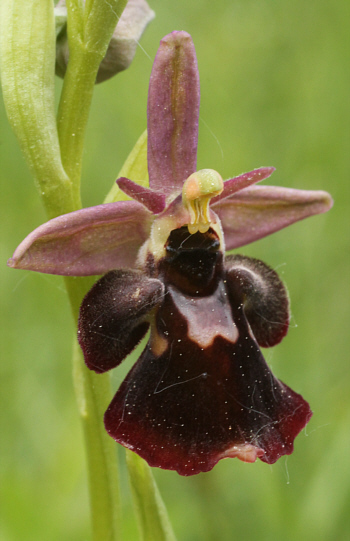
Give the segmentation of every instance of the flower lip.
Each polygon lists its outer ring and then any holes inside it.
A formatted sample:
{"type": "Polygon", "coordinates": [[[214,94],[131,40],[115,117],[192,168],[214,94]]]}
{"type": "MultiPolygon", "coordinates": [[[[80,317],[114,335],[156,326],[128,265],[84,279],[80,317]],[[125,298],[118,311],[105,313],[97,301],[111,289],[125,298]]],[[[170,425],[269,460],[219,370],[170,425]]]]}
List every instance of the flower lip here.
{"type": "MultiPolygon", "coordinates": [[[[281,456],[292,452],[294,439],[312,415],[308,405],[303,398],[274,377],[250,331],[247,320],[242,309],[242,296],[233,290],[228,296],[224,279],[220,279],[213,293],[208,295],[190,296],[180,291],[172,284],[165,284],[165,294],[157,312],[155,325],[158,336],[164,338],[165,348],[158,354],[148,345],[122,384],[105,414],[105,426],[110,435],[117,441],[137,452],[152,466],[175,470],[182,475],[190,475],[209,470],[222,458],[236,455],[240,460],[251,461],[258,457],[268,463],[273,463],[281,456]],[[213,320],[213,309],[217,316],[213,320]]],[[[268,325],[262,314],[260,325],[268,325]]]]}

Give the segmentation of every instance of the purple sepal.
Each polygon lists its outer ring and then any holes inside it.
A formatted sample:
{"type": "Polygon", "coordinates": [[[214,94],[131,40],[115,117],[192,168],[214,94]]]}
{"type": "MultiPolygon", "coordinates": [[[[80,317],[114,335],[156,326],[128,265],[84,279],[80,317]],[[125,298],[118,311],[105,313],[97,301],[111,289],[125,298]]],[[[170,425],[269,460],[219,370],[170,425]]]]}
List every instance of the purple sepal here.
{"type": "Polygon", "coordinates": [[[222,193],[218,196],[212,199],[211,204],[215,204],[221,200],[226,198],[241,190],[265,179],[269,177],[275,171],[275,167],[262,167],[249,172],[245,173],[224,182],[224,189],[222,193]]]}
{"type": "Polygon", "coordinates": [[[129,196],[143,205],[150,211],[154,214],[158,214],[164,210],[166,206],[166,200],[164,195],[154,191],[149,188],[140,185],[125,177],[120,177],[116,182],[121,190],[129,196]]]}
{"type": "Polygon", "coordinates": [[[240,191],[229,197],[214,204],[212,208],[220,219],[224,231],[226,250],[230,250],[250,243],[266,236],[298,221],[310,216],[326,212],[332,207],[333,203],[331,196],[325,191],[309,191],[270,186],[251,186],[240,191]]]}
{"type": "Polygon", "coordinates": [[[185,179],[196,170],[198,133],[199,101],[200,97],[198,68],[194,45],[191,36],[185,32],[175,31],[162,39],[154,62],[150,80],[148,100],[148,165],[150,184],[150,188],[167,196],[180,193],[185,179]]]}
{"type": "Polygon", "coordinates": [[[57,217],[42,225],[28,235],[15,251],[13,257],[7,262],[10,267],[37,271],[45,273],[71,276],[82,276],[102,274],[119,267],[133,267],[140,247],[148,237],[152,221],[152,214],[140,203],[132,201],[124,201],[87,208],[57,217]]]}

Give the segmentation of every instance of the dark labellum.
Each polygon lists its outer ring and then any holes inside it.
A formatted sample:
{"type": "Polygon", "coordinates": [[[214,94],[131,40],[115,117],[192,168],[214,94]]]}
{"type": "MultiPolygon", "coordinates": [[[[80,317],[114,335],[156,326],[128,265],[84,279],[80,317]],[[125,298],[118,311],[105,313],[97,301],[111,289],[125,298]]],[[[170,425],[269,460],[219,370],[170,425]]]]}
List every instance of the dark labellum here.
{"type": "Polygon", "coordinates": [[[242,256],[224,256],[217,233],[211,228],[205,233],[189,234],[187,226],[171,231],[165,247],[165,255],[154,265],[152,278],[142,271],[112,271],[99,280],[83,301],[79,324],[79,338],[88,367],[99,373],[117,366],[151,328],[150,338],[145,349],[116,394],[105,415],[106,430],[115,440],[138,453],[152,466],[176,470],[184,476],[210,470],[221,458],[236,457],[251,463],[258,458],[272,464],[281,456],[292,452],[294,439],[312,415],[309,406],[303,398],[273,376],[259,348],[276,345],[286,335],[289,319],[288,296],[276,272],[260,261],[242,256]]]}

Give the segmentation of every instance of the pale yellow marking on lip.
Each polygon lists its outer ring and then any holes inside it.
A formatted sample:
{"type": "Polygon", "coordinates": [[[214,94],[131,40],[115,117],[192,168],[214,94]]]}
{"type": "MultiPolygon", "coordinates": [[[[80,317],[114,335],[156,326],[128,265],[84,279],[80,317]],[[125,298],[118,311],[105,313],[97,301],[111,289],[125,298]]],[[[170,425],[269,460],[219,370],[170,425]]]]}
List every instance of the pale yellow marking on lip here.
{"type": "Polygon", "coordinates": [[[139,287],[138,287],[132,295],[133,300],[134,299],[138,299],[139,295],[140,297],[140,293],[141,291],[139,287]]]}
{"type": "Polygon", "coordinates": [[[167,349],[168,347],[168,341],[158,333],[158,332],[154,323],[151,330],[150,341],[150,348],[153,354],[157,357],[161,356],[167,349]]]}
{"type": "Polygon", "coordinates": [[[244,462],[251,463],[255,462],[257,458],[261,458],[265,454],[264,450],[251,444],[246,443],[244,444],[240,444],[234,445],[223,452],[219,454],[220,459],[227,458],[237,458],[244,462]]]}

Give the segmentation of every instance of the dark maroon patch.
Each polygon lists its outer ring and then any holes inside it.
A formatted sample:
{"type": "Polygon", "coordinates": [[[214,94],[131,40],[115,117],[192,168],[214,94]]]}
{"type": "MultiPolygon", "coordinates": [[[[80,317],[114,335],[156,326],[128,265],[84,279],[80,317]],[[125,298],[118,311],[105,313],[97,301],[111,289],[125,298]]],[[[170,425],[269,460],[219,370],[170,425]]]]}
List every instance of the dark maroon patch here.
{"type": "Polygon", "coordinates": [[[160,277],[164,283],[170,283],[182,292],[192,296],[202,296],[211,294],[215,289],[219,280],[222,276],[223,269],[222,265],[223,259],[223,255],[220,249],[220,244],[218,236],[214,230],[210,228],[207,233],[203,234],[198,232],[192,235],[188,231],[188,227],[183,227],[178,229],[171,231],[166,246],[166,257],[160,262],[159,269],[160,277]]]}
{"type": "MultiPolygon", "coordinates": [[[[294,439],[310,418],[311,412],[308,404],[303,398],[274,377],[249,331],[245,316],[240,304],[232,306],[232,315],[237,327],[238,338],[236,344],[218,335],[210,346],[203,348],[187,337],[188,324],[182,314],[183,308],[177,305],[179,298],[171,291],[157,313],[158,331],[168,342],[168,349],[157,358],[148,346],[121,386],[105,415],[106,429],[115,440],[138,453],[152,466],[175,470],[182,475],[190,475],[209,470],[233,447],[248,444],[261,449],[264,453],[261,459],[271,464],[281,456],[292,452],[294,439]]],[[[199,312],[202,303],[197,299],[199,312]]],[[[220,295],[220,302],[225,302],[220,295]]]]}
{"type": "Polygon", "coordinates": [[[225,264],[227,284],[231,295],[235,298],[236,302],[242,302],[244,311],[250,325],[255,338],[261,347],[270,347],[279,343],[287,333],[289,324],[289,301],[285,287],[275,271],[259,260],[239,255],[226,257],[225,264]]]}
{"type": "Polygon", "coordinates": [[[136,346],[146,333],[149,327],[148,314],[162,300],[164,288],[163,284],[158,280],[149,278],[139,271],[131,270],[116,270],[108,273],[97,282],[85,297],[81,306],[78,327],[78,339],[84,354],[85,361],[88,367],[98,373],[104,372],[117,366],[136,346]]]}

